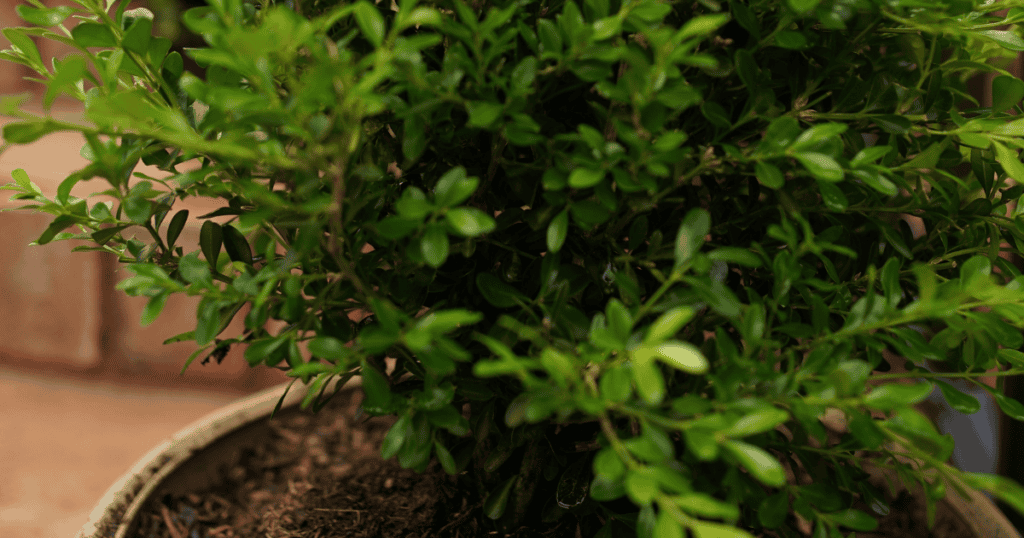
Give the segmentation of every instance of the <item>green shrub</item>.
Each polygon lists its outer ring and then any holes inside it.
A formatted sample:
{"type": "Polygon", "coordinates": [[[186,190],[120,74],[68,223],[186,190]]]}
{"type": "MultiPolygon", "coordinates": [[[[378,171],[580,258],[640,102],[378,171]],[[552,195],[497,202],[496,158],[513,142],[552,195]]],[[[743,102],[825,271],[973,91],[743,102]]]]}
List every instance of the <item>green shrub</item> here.
{"type": "Polygon", "coordinates": [[[1024,509],[1021,487],[1000,477],[960,472],[946,464],[954,445],[912,407],[938,387],[957,411],[975,412],[980,402],[942,380],[967,379],[990,391],[1005,413],[1024,420],[1024,406],[1002,394],[1002,379],[1024,371],[1024,277],[1002,254],[1024,251],[1021,196],[1024,84],[999,67],[1024,48],[1022,1],[913,0],[581,1],[351,3],[219,0],[184,13],[183,23],[209,44],[187,53],[206,69],[204,80],[189,74],[167,38],[153,37],[151,13],[93,0],[50,9],[35,0],[17,10],[33,27],[3,29],[13,46],[1,55],[38,71],[46,108],[62,93],[85,102],[84,124],[23,112],[27,96],[3,97],[0,112],[20,118],[3,126],[4,148],[59,131],[80,132],[89,165],[69,175],[52,199],[16,170],[13,197],[55,217],[36,243],[84,237],[135,272],[117,287],[149,298],[142,323],[151,323],[174,292],[200,296],[195,330],[169,340],[195,340],[198,356],[219,357],[241,343],[250,365],[281,366],[309,387],[305,405],[322,403],[327,380],[362,375],[366,412],[399,417],[383,443],[383,455],[422,472],[433,458],[450,474],[468,470],[496,530],[576,514],[592,533],[611,537],[615,521],[657,538],[746,536],[764,529],[795,537],[796,514],[816,525],[816,538],[875,527],[874,516],[851,508],[856,498],[880,506],[882,494],[864,480],[863,464],[896,469],[905,481],[924,483],[932,510],[945,485],[978,487],[1024,509]],[[31,37],[59,40],[81,51],[45,66],[31,37]],[[991,107],[983,107],[967,92],[965,80],[978,73],[995,73],[991,107]],[[72,186],[100,177],[116,203],[70,197],[72,186]],[[173,207],[188,197],[218,198],[223,207],[201,217],[173,207]],[[848,431],[832,441],[820,419],[830,409],[846,415],[848,431]],[[202,220],[199,245],[178,242],[181,230],[202,220]],[[238,314],[246,319],[243,335],[221,334],[238,314]],[[141,161],[168,173],[159,179],[135,171],[141,161]],[[996,390],[976,381],[987,374],[1000,376],[996,390]],[[906,216],[921,218],[923,229],[913,233],[906,216]],[[231,215],[229,225],[203,219],[231,215]],[[288,325],[268,332],[272,319],[288,325]]]}

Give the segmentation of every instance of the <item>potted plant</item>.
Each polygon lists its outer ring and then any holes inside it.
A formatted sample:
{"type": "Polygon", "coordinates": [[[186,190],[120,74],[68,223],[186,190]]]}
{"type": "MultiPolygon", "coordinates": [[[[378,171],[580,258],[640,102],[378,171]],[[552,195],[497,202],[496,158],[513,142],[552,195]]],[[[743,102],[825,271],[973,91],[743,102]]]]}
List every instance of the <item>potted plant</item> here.
{"type": "Polygon", "coordinates": [[[3,126],[4,147],[31,142],[57,130],[82,133],[88,166],[69,175],[51,198],[20,169],[7,187],[29,208],[55,215],[36,243],[75,238],[117,256],[134,274],[117,287],[148,299],[142,323],[151,323],[174,292],[200,296],[195,330],[170,339],[196,341],[197,357],[217,358],[240,344],[250,365],[282,366],[306,387],[305,405],[320,403],[331,380],[359,375],[365,413],[398,417],[381,445],[382,455],[422,472],[435,460],[446,473],[466,475],[490,528],[507,530],[572,513],[605,537],[623,523],[644,537],[794,535],[803,520],[821,537],[872,529],[876,519],[853,503],[882,501],[864,466],[892,470],[903,482],[923,484],[930,507],[950,489],[980,488],[1022,511],[1022,488],[1002,477],[961,472],[947,464],[954,445],[913,407],[937,387],[958,411],[973,412],[979,402],[943,380],[966,379],[988,390],[1006,414],[1024,420],[1024,407],[1000,392],[1004,377],[1024,372],[1024,276],[1004,255],[1024,252],[1024,224],[1014,203],[1024,190],[1022,83],[1000,67],[1024,47],[1017,23],[1024,21],[1024,2],[827,0],[499,2],[258,2],[218,0],[186,12],[182,22],[208,44],[186,52],[206,70],[202,78],[187,72],[168,39],[152,36],[152,14],[111,1],[76,0],[76,6],[47,7],[35,0],[17,11],[32,27],[3,29],[12,46],[1,55],[38,71],[46,108],[62,93],[85,102],[83,123],[22,111],[27,96],[3,97],[0,112],[19,119],[3,126]],[[60,41],[80,51],[45,66],[34,43],[36,37],[60,41]],[[965,89],[968,77],[994,73],[991,107],[982,107],[965,89]],[[201,217],[173,207],[190,196],[220,200],[222,208],[201,217]],[[78,183],[100,178],[110,203],[70,195],[78,183]],[[843,416],[846,426],[833,437],[821,422],[828,412],[843,416]],[[199,244],[180,244],[183,227],[201,221],[199,244]],[[244,334],[221,334],[236,315],[245,316],[244,334]],[[134,172],[140,162],[160,168],[166,178],[134,172]]]}

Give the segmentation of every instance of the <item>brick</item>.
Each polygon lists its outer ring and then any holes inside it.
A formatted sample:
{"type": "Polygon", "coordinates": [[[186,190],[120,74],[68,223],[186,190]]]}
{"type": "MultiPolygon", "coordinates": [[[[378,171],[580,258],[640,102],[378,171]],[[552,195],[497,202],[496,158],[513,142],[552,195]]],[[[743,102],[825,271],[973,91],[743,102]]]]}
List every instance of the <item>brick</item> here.
{"type": "MultiPolygon", "coordinates": [[[[0,94],[11,94],[29,91],[29,82],[22,79],[29,75],[33,72],[28,68],[16,63],[0,60],[0,94]]],[[[17,5],[22,4],[22,0],[0,0],[0,27],[4,28],[11,27],[25,26],[26,24],[16,13],[15,9],[17,5]]],[[[10,49],[10,43],[4,36],[0,34],[0,49],[10,49]]]]}
{"type": "Polygon", "coordinates": [[[73,245],[65,240],[41,247],[30,247],[50,221],[49,215],[5,212],[0,214],[0,259],[5,260],[5,270],[0,273],[0,317],[5,328],[0,333],[0,353],[52,362],[63,362],[78,367],[92,367],[99,364],[100,356],[100,260],[96,253],[71,252],[73,245]]]}

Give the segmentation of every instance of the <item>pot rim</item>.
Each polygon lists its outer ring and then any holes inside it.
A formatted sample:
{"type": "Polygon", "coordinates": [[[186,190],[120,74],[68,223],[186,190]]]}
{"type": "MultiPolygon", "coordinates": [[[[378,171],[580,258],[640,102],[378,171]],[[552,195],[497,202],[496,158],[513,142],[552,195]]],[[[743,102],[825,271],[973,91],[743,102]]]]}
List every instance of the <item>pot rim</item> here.
{"type": "MultiPolygon", "coordinates": [[[[281,401],[281,410],[299,405],[306,394],[305,387],[295,388],[292,381],[251,394],[219,408],[184,427],[151,449],[111,485],[94,507],[87,521],[78,531],[74,538],[125,538],[131,523],[150,496],[165,478],[200,451],[225,435],[269,416],[281,401]]],[[[353,377],[343,385],[347,388],[361,386],[361,378],[353,377]]],[[[326,390],[341,390],[337,378],[332,378],[326,390]]]]}

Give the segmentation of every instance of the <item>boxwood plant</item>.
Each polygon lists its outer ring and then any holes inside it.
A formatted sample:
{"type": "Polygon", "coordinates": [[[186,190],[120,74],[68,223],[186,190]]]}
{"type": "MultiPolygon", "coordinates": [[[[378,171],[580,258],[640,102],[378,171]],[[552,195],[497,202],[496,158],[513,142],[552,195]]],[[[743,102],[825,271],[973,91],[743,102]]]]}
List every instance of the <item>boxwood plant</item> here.
{"type": "Polygon", "coordinates": [[[16,10],[30,26],[2,30],[12,46],[0,55],[37,71],[44,113],[25,112],[28,95],[2,97],[4,149],[62,130],[81,134],[89,164],[44,194],[23,169],[13,172],[13,198],[54,217],[36,243],[78,238],[126,263],[132,275],[117,286],[130,295],[148,297],[142,323],[153,322],[172,293],[200,296],[195,329],[168,341],[195,340],[194,358],[220,358],[237,345],[250,365],[279,366],[307,386],[306,406],[320,406],[330,379],[361,376],[365,413],[398,417],[381,447],[383,456],[423,472],[433,460],[471,491],[493,530],[578,528],[585,536],[696,537],[796,536],[809,525],[822,538],[873,528],[886,509],[883,493],[865,481],[864,465],[893,469],[906,484],[923,484],[930,507],[950,488],[977,487],[1022,510],[1022,488],[998,476],[961,472],[947,464],[954,444],[912,406],[938,389],[958,412],[975,412],[980,402],[949,384],[959,378],[987,389],[1006,415],[1024,420],[1024,406],[1001,393],[1003,378],[1024,372],[1024,277],[1011,260],[1024,250],[1023,190],[1024,84],[1002,68],[1023,48],[1024,0],[508,0],[288,1],[217,0],[184,13],[183,24],[208,44],[185,52],[206,71],[192,75],[167,38],[152,35],[152,13],[114,0],[85,0],[53,8],[32,0],[16,10]],[[56,118],[48,109],[61,94],[84,102],[82,122],[56,118]],[[989,107],[971,97],[966,80],[980,74],[994,76],[989,107]],[[40,37],[72,46],[76,53],[45,62],[34,43],[40,37]],[[99,179],[108,202],[70,196],[75,184],[99,179]],[[213,213],[194,215],[174,204],[197,196],[221,203],[213,213]],[[828,411],[844,417],[846,428],[831,436],[821,420],[828,411]],[[180,240],[183,227],[201,225],[198,244],[180,240]],[[244,333],[225,333],[234,317],[244,317],[244,333]],[[153,176],[138,171],[141,162],[163,172],[153,176]]]}

